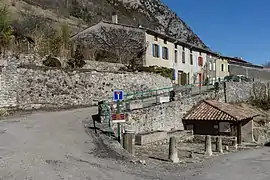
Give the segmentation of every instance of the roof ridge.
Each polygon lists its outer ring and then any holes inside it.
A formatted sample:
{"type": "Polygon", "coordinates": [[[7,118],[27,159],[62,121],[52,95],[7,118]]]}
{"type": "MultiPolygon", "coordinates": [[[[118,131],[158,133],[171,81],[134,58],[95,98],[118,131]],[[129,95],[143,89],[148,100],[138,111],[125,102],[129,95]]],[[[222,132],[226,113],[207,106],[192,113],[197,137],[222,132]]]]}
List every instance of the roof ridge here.
{"type": "MultiPolygon", "coordinates": [[[[209,101],[211,100],[204,100],[204,102],[218,110],[226,114],[236,120],[242,120],[235,117],[229,113],[220,109],[220,108],[214,105],[210,102],[209,101]]],[[[219,103],[221,102],[216,101],[219,103]]]]}

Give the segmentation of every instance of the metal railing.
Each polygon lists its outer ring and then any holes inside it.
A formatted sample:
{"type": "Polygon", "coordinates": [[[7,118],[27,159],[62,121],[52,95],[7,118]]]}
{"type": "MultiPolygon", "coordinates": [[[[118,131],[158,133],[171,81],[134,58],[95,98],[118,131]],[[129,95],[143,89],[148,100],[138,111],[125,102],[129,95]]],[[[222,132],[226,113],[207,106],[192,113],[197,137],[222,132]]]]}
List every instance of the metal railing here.
{"type": "MultiPolygon", "coordinates": [[[[181,93],[182,96],[189,96],[194,94],[195,95],[214,89],[214,84],[210,85],[209,83],[205,82],[201,82],[199,83],[190,84],[182,85],[176,85],[169,87],[162,88],[149,90],[143,91],[133,92],[129,92],[124,94],[124,98],[123,103],[127,103],[131,101],[139,101],[143,102],[148,99],[151,98],[156,98],[156,103],[159,96],[170,96],[170,93],[173,91],[177,94],[181,93]]],[[[112,97],[108,97],[107,101],[110,103],[113,103],[113,97],[111,96],[112,97]]]]}

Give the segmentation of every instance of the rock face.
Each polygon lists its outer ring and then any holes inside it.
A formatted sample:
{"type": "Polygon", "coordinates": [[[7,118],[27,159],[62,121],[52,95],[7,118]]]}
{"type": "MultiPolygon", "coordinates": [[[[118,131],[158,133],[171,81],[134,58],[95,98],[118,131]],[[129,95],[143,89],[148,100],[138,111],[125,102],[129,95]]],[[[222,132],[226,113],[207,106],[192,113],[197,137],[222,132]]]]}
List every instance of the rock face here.
{"type": "Polygon", "coordinates": [[[47,9],[53,9],[51,10],[56,11],[61,15],[65,14],[82,19],[89,25],[93,25],[102,20],[111,20],[111,16],[114,11],[119,15],[119,23],[128,24],[138,26],[139,24],[145,27],[147,27],[166,34],[178,39],[185,41],[203,48],[208,48],[202,41],[188,26],[177,14],[170,9],[163,3],[159,0],[22,0],[29,4],[47,9]]]}
{"type": "Polygon", "coordinates": [[[170,9],[163,3],[159,0],[119,0],[119,1],[124,3],[125,8],[130,8],[142,13],[148,17],[151,21],[156,23],[155,31],[156,30],[166,34],[178,39],[181,39],[185,41],[204,48],[208,48],[207,47],[202,41],[188,26],[181,18],[177,16],[177,14],[170,9]]]}

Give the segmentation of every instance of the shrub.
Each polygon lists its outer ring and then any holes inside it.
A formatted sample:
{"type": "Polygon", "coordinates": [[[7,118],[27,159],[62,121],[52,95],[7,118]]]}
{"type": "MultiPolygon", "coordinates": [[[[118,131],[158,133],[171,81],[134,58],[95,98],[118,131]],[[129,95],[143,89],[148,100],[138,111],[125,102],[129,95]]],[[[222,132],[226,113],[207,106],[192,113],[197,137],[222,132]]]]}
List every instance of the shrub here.
{"type": "Polygon", "coordinates": [[[67,63],[70,68],[81,68],[87,63],[84,61],[84,57],[81,51],[80,45],[79,47],[78,45],[74,54],[71,59],[69,59],[67,63]]]}
{"type": "Polygon", "coordinates": [[[50,55],[46,58],[47,59],[43,61],[43,65],[50,67],[61,67],[61,63],[57,58],[53,57],[50,55]]]}
{"type": "Polygon", "coordinates": [[[0,108],[0,117],[8,116],[9,114],[8,110],[5,108],[0,108]]]}

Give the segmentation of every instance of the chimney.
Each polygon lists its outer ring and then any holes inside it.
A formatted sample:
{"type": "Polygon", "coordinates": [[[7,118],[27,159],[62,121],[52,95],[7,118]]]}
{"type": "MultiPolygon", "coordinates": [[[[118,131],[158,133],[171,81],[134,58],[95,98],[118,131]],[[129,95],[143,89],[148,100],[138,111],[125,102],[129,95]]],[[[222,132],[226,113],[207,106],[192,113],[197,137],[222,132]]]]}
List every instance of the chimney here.
{"type": "Polygon", "coordinates": [[[112,14],[112,22],[116,24],[118,24],[118,16],[116,12],[115,12],[113,13],[112,14]]]}

